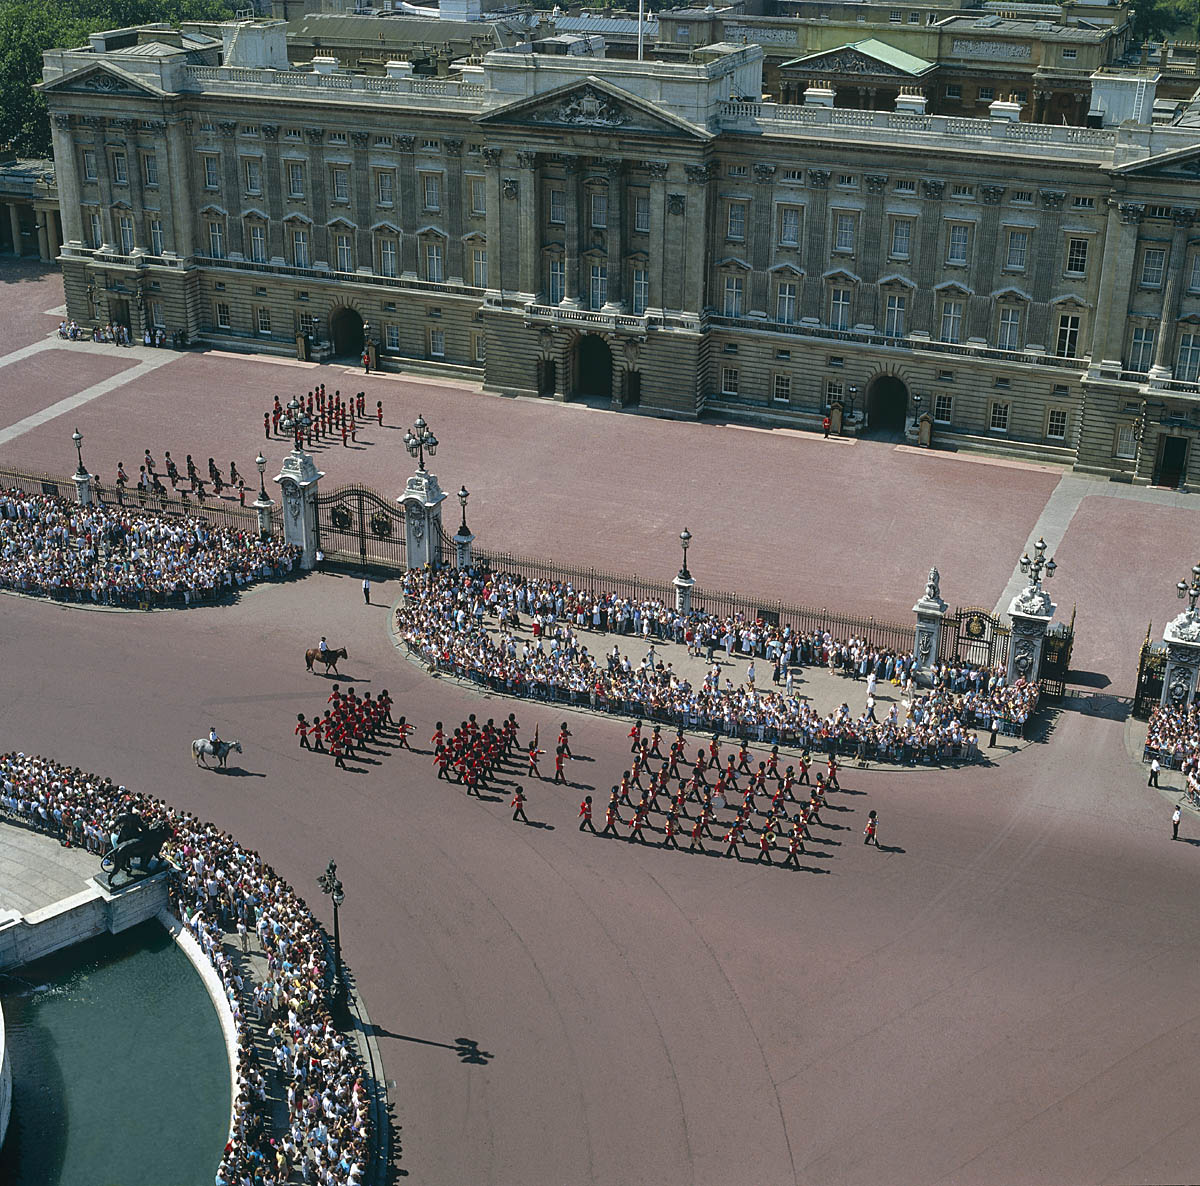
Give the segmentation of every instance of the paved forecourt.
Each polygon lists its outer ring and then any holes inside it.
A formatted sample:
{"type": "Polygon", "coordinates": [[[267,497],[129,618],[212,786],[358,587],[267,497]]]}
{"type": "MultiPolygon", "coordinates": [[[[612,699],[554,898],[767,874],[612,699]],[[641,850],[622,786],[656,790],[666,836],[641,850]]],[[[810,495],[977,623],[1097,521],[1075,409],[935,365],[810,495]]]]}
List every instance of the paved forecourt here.
{"type": "MultiPolygon", "coordinates": [[[[426,752],[433,721],[516,712],[527,738],[537,721],[545,739],[561,719],[560,711],[476,694],[400,660],[385,639],[393,585],[377,585],[367,608],[353,578],[317,577],[251,591],[233,606],[174,614],[97,614],[11,597],[9,670],[23,673],[5,727],[24,746],[115,775],[212,819],[255,848],[321,909],[314,878],[334,855],[348,892],[342,916],[345,953],[375,1022],[403,1138],[402,1169],[431,1181],[730,1182],[752,1172],[767,1181],[914,1182],[1155,1181],[1187,1179],[1200,1147],[1189,1116],[1188,997],[1198,943],[1185,915],[1195,856],[1190,846],[1166,844],[1166,825],[1120,753],[1120,723],[1073,709],[1060,715],[1050,746],[1033,746],[994,768],[904,776],[882,767],[846,775],[808,863],[829,873],[793,872],[600,840],[576,831],[575,807],[589,787],[602,796],[627,759],[626,722],[576,714],[572,788],[531,787],[528,813],[542,828],[512,824],[506,797],[477,802],[435,780],[429,758],[380,747],[352,774],[295,748],[291,722],[323,707],[331,681],[304,673],[302,649],[322,633],[351,652],[340,683],[391,692],[426,752]],[[191,765],[188,742],[209,724],[244,742],[243,775],[207,774],[191,765]],[[864,847],[858,838],[869,806],[881,811],[883,852],[864,847]],[[478,1055],[462,1060],[460,1038],[477,1044],[478,1055]]],[[[1101,561],[1103,541],[1083,535],[1073,563],[1101,561]]]]}

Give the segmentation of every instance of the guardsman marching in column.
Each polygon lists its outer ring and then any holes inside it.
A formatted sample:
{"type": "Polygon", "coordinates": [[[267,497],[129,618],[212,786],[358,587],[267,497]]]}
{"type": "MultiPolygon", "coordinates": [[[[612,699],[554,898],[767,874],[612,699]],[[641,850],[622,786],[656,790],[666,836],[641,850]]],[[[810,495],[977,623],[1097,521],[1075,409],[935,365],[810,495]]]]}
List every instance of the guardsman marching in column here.
{"type": "Polygon", "coordinates": [[[525,799],[525,795],[522,786],[518,784],[515,789],[513,798],[510,805],[514,808],[513,819],[515,822],[518,818],[527,824],[530,823],[524,811],[525,799]]]}
{"type": "Polygon", "coordinates": [[[879,844],[877,835],[878,819],[877,813],[874,809],[868,812],[868,817],[864,833],[864,844],[873,845],[878,848],[879,844]]]}
{"type": "Polygon", "coordinates": [[[579,831],[590,830],[595,836],[596,832],[592,819],[592,795],[587,795],[580,805],[579,814],[580,820],[579,831]]]}
{"type": "Polygon", "coordinates": [[[764,829],[759,838],[759,853],[756,859],[756,863],[764,862],[768,864],[774,864],[771,855],[771,851],[774,841],[774,832],[764,829]]]}
{"type": "Polygon", "coordinates": [[[601,834],[618,836],[616,824],[622,822],[619,812],[617,793],[617,788],[613,787],[609,803],[606,810],[605,825],[601,834]]]}
{"type": "Polygon", "coordinates": [[[311,749],[308,737],[308,726],[306,718],[303,714],[298,714],[294,733],[298,735],[300,748],[311,749]]]}

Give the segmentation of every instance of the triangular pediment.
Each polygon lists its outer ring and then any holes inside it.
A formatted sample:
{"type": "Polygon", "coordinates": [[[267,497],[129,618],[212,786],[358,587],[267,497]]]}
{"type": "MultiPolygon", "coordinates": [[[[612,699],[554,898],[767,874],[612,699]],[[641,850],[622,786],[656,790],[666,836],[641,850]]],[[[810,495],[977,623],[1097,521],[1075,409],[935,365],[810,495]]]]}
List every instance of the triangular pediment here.
{"type": "Polygon", "coordinates": [[[800,71],[813,77],[856,75],[863,75],[911,80],[923,76],[934,68],[935,63],[904,52],[872,39],[850,45],[846,45],[796,58],[782,64],[780,69],[800,71]]]}
{"type": "Polygon", "coordinates": [[[103,94],[154,97],[162,97],[167,93],[152,84],[108,63],[93,65],[89,64],[72,71],[49,83],[39,85],[45,93],[62,94],[77,93],[86,95],[103,94]]]}
{"type": "Polygon", "coordinates": [[[553,128],[613,134],[617,136],[688,137],[697,140],[711,140],[713,135],[705,129],[594,76],[499,107],[477,117],[477,122],[484,125],[553,128]]]}
{"type": "Polygon", "coordinates": [[[1157,154],[1145,159],[1124,164],[1109,170],[1115,175],[1151,177],[1192,181],[1200,179],[1200,146],[1193,145],[1164,153],[1157,154]]]}

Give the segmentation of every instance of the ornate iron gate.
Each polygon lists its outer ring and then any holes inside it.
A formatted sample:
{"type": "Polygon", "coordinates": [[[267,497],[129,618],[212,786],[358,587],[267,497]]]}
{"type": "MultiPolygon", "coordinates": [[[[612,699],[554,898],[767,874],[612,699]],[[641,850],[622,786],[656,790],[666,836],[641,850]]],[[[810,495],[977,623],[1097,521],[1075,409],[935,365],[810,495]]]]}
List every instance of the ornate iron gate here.
{"type": "Polygon", "coordinates": [[[1147,720],[1160,703],[1161,699],[1166,668],[1167,652],[1165,645],[1152,643],[1149,624],[1146,635],[1140,650],[1136,689],[1131,714],[1138,719],[1147,720]]]}
{"type": "Polygon", "coordinates": [[[405,570],[405,516],[400,507],[387,501],[373,490],[359,484],[340,488],[328,494],[319,494],[316,500],[318,544],[328,560],[354,563],[365,568],[405,570]]]}
{"type": "Polygon", "coordinates": [[[1038,675],[1043,695],[1054,698],[1061,698],[1065,693],[1065,685],[1070,666],[1074,635],[1075,613],[1074,607],[1070,624],[1060,623],[1050,627],[1045,636],[1038,675]]]}
{"type": "Polygon", "coordinates": [[[961,607],[943,620],[943,630],[939,653],[941,658],[953,662],[964,662],[983,667],[1003,667],[1007,665],[1010,631],[995,615],[984,609],[976,607],[961,607]]]}

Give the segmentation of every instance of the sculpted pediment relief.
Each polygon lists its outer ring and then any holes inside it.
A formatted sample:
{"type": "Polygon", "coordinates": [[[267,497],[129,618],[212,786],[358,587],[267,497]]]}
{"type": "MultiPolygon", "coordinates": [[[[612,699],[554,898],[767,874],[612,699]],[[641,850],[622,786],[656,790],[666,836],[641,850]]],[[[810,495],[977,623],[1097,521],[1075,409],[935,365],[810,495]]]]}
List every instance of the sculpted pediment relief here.
{"type": "Polygon", "coordinates": [[[123,72],[106,65],[97,65],[82,68],[44,86],[43,90],[48,93],[61,94],[76,93],[93,95],[100,94],[157,97],[164,93],[158,88],[142,82],[123,72]]]}
{"type": "MultiPolygon", "coordinates": [[[[803,72],[814,75],[867,75],[879,77],[894,77],[898,79],[911,79],[912,75],[878,59],[854,49],[844,49],[806,57],[802,61],[803,72]]],[[[802,63],[792,63],[794,67],[802,63]]]]}

